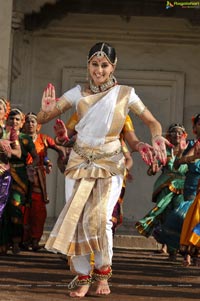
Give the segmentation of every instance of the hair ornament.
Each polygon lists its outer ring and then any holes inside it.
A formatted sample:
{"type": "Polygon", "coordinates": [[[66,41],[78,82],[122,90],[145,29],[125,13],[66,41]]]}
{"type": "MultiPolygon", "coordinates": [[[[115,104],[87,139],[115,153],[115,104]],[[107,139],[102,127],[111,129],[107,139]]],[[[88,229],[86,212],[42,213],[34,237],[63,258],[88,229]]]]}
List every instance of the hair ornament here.
{"type": "Polygon", "coordinates": [[[183,125],[179,123],[173,123],[175,124],[171,124],[170,127],[169,127],[167,132],[170,133],[175,129],[180,129],[184,132],[186,132],[186,131],[183,125]]]}
{"type": "Polygon", "coordinates": [[[34,118],[37,122],[37,115],[35,113],[31,112],[30,112],[26,114],[25,117],[25,121],[30,118],[34,118]]]}
{"type": "Polygon", "coordinates": [[[110,64],[115,65],[116,65],[117,62],[117,58],[116,53],[114,48],[108,44],[103,42],[104,43],[98,43],[94,45],[91,49],[87,58],[87,62],[89,63],[94,56],[97,56],[99,58],[106,57],[110,64]]]}

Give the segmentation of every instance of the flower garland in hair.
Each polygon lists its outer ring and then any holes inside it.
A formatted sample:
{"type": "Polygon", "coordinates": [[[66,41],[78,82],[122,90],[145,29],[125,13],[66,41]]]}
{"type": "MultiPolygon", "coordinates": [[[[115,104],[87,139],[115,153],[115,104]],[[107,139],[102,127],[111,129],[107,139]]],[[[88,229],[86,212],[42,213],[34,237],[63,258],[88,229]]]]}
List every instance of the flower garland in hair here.
{"type": "Polygon", "coordinates": [[[0,101],[3,105],[5,110],[5,117],[3,118],[7,119],[11,109],[9,100],[7,100],[3,97],[0,97],[0,101]]]}
{"type": "Polygon", "coordinates": [[[182,138],[186,139],[188,135],[187,133],[183,133],[182,136],[182,138]]]}

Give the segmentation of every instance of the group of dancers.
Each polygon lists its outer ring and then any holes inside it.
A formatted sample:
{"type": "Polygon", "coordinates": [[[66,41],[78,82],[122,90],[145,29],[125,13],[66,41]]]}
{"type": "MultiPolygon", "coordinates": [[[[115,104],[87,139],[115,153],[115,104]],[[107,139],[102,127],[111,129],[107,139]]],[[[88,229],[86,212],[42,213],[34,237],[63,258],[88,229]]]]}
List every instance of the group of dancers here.
{"type": "MultiPolygon", "coordinates": [[[[187,168],[181,160],[187,161],[188,166],[191,156],[196,163],[196,158],[199,154],[198,144],[194,142],[187,154],[183,155],[189,147],[186,141],[186,131],[181,125],[173,125],[168,131],[168,137],[162,136],[162,127],[159,121],[155,118],[136,93],[134,88],[124,85],[120,85],[114,75],[118,60],[115,48],[104,42],[99,42],[89,49],[87,60],[87,73],[89,77],[85,84],[78,84],[63,94],[60,98],[56,97],[55,87],[50,83],[43,92],[40,112],[36,115],[29,114],[29,130],[32,123],[43,124],[57,117],[74,106],[75,113],[66,125],[61,119],[57,119],[54,128],[56,137],[54,141],[49,142],[45,141],[45,147],[51,147],[59,153],[57,164],[65,176],[65,197],[66,203],[57,220],[45,246],[47,250],[65,255],[68,259],[71,272],[76,276],[69,285],[71,298],[83,298],[95,284],[96,295],[107,295],[111,293],[108,281],[112,275],[113,237],[117,225],[121,223],[121,205],[123,198],[126,180],[131,177],[129,172],[132,165],[130,151],[139,152],[145,163],[150,166],[149,175],[163,169],[163,189],[167,188],[170,195],[166,197],[166,204],[161,200],[162,190],[159,197],[159,182],[155,186],[155,195],[157,206],[147,222],[142,220],[138,223],[138,229],[147,235],[153,232],[158,233],[160,241],[165,237],[164,231],[169,228],[167,217],[174,218],[173,214],[179,207],[183,189],[184,177],[187,168]],[[151,137],[152,145],[139,140],[136,135],[129,116],[129,110],[133,112],[149,130],[151,137]],[[151,226],[154,222],[154,218],[162,214],[163,223],[155,223],[155,227],[151,226]],[[175,207],[167,214],[170,204],[175,207]],[[180,135],[181,142],[180,147],[177,139],[180,135]],[[94,265],[90,264],[93,255],[94,265]],[[170,202],[169,198],[173,198],[174,202],[170,202]],[[177,167],[173,165],[176,160],[177,167]],[[166,210],[161,210],[162,205],[166,210]],[[170,180],[171,186],[167,184],[170,180]]],[[[38,190],[41,194],[41,173],[37,171],[39,166],[51,168],[46,155],[46,149],[38,164],[39,151],[33,153],[35,140],[32,134],[32,142],[28,150],[32,158],[28,165],[29,180],[35,183],[35,189],[31,188],[32,205],[35,201],[36,206],[26,206],[22,203],[22,190],[7,202],[16,208],[21,209],[17,204],[21,204],[25,211],[19,214],[15,219],[11,218],[12,223],[16,221],[13,229],[17,229],[16,225],[22,226],[22,216],[25,221],[24,242],[27,247],[31,245],[33,249],[38,247],[38,238],[35,244],[31,232],[30,218],[36,212],[39,200],[38,190]],[[33,180],[36,176],[38,181],[33,180]]],[[[12,168],[20,168],[26,164],[21,162],[14,163],[9,157],[8,151],[2,146],[2,152],[6,152],[11,172],[12,178],[9,195],[17,189],[14,180],[18,179],[19,172],[12,173],[12,168]]],[[[26,149],[28,144],[27,140],[26,127],[21,131],[15,128],[15,145],[20,145],[21,152],[26,149]]],[[[20,234],[14,236],[12,231],[12,245],[14,252],[18,251],[19,244],[15,245],[20,234]]],[[[47,199],[43,198],[43,221],[46,215],[45,206],[47,199]]],[[[10,145],[10,151],[16,151],[14,146],[10,145]]],[[[43,145],[42,136],[39,145],[43,145]]],[[[27,203],[27,194],[23,201],[27,203]]],[[[12,134],[7,140],[12,141],[12,134]]],[[[10,154],[16,160],[17,156],[10,154]]],[[[188,211],[193,207],[188,205],[188,211]]],[[[44,173],[48,172],[45,168],[44,173]]]]}
{"type": "Polygon", "coordinates": [[[50,136],[40,133],[40,126],[37,121],[37,115],[31,112],[25,115],[19,108],[10,108],[10,102],[1,96],[0,101],[0,116],[1,120],[0,129],[1,134],[0,143],[0,236],[0,255],[6,255],[10,249],[14,254],[19,253],[21,249],[27,249],[32,248],[35,252],[40,248],[39,243],[42,236],[47,213],[46,209],[46,205],[49,201],[46,189],[46,174],[51,172],[52,164],[47,155],[47,150],[50,148],[56,151],[59,155],[63,153],[61,147],[56,145],[55,141],[50,136]]]}
{"type": "MultiPolygon", "coordinates": [[[[156,205],[141,219],[135,225],[139,233],[147,237],[151,235],[162,245],[161,252],[169,254],[169,259],[175,261],[178,253],[184,256],[183,263],[186,266],[193,264],[200,267],[200,176],[200,113],[192,118],[192,126],[195,139],[187,139],[187,134],[183,125],[179,124],[173,124],[168,128],[166,138],[172,143],[173,147],[167,147],[167,162],[164,167],[157,161],[152,164],[158,166],[157,170],[162,172],[155,182],[153,189],[152,200],[156,205]]],[[[153,166],[148,169],[148,175],[156,174],[152,171],[153,166]]]]}

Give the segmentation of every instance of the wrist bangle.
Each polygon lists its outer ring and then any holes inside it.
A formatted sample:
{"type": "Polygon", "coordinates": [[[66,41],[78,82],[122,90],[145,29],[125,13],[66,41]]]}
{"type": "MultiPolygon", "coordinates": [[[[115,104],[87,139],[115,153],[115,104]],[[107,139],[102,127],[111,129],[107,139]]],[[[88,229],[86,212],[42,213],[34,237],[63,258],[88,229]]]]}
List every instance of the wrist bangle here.
{"type": "Polygon", "coordinates": [[[154,139],[158,137],[162,137],[162,135],[161,134],[157,134],[153,136],[152,135],[152,139],[154,139]]]}
{"type": "Polygon", "coordinates": [[[68,142],[69,142],[70,139],[66,136],[65,136],[63,140],[61,140],[56,136],[55,140],[56,144],[64,146],[62,145],[64,145],[68,142]]]}
{"type": "Polygon", "coordinates": [[[12,144],[16,143],[15,144],[15,145],[19,145],[19,141],[17,140],[11,141],[12,144]]]}
{"type": "Polygon", "coordinates": [[[145,143],[141,141],[137,143],[135,149],[136,147],[137,152],[139,150],[139,146],[143,144],[144,146],[145,143]]]}

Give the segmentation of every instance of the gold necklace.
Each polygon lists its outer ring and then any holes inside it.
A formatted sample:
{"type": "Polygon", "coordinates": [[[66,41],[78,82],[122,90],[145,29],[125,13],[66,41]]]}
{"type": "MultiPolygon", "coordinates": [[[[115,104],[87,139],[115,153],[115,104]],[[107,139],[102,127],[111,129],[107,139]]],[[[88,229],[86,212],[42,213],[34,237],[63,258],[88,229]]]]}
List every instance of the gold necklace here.
{"type": "Polygon", "coordinates": [[[90,80],[89,85],[90,89],[94,94],[98,93],[103,92],[109,89],[115,85],[117,84],[117,80],[116,79],[113,75],[108,79],[109,80],[99,86],[95,85],[92,80],[90,80]]]}

